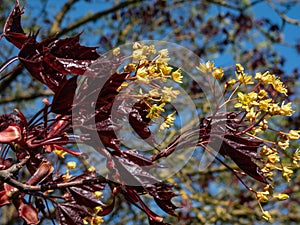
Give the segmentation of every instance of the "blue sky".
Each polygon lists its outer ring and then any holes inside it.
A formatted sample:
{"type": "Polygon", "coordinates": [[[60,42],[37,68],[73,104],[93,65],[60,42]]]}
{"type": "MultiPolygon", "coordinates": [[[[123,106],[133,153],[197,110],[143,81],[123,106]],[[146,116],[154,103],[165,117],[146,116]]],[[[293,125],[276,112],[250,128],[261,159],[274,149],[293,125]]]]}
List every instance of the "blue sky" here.
{"type": "MultiPolygon", "coordinates": [[[[93,1],[93,0],[89,2],[81,1],[75,4],[74,9],[67,15],[66,20],[67,21],[70,19],[80,18],[88,13],[93,13],[101,11],[111,7],[114,3],[114,1],[103,1],[105,0],[93,1]]],[[[297,54],[296,49],[278,44],[274,44],[275,49],[282,53],[286,59],[285,68],[288,73],[292,73],[291,68],[294,68],[298,63],[298,59],[299,55],[297,54]]],[[[269,18],[271,21],[275,21],[280,27],[282,21],[278,14],[275,13],[268,4],[263,2],[255,5],[252,12],[257,18],[262,17],[269,18]]],[[[285,26],[283,38],[284,42],[289,43],[295,43],[295,40],[300,39],[300,27],[294,26],[296,25],[286,24],[285,26]]],[[[39,1],[27,0],[25,6],[35,15],[41,12],[42,6],[39,1]]],[[[46,11],[53,10],[50,14],[55,15],[61,8],[65,1],[48,1],[47,7],[46,11]]],[[[300,20],[300,1],[286,13],[291,18],[300,20]]],[[[225,66],[229,66],[225,64],[232,64],[226,56],[213,59],[218,65],[225,66]]],[[[93,37],[89,36],[91,37],[88,42],[93,44],[93,37]]],[[[98,36],[94,43],[97,46],[98,36]]],[[[102,25],[97,22],[97,28],[102,25]]],[[[223,11],[228,9],[222,8],[223,11]]],[[[85,30],[82,26],[81,30],[85,30]]],[[[275,1],[271,1],[272,3],[277,2],[275,1]]],[[[61,25],[66,25],[66,22],[61,25]]],[[[29,12],[26,10],[25,14],[29,12]]],[[[38,15],[36,19],[39,19],[38,15]]],[[[38,26],[40,24],[35,24],[38,26]]]]}

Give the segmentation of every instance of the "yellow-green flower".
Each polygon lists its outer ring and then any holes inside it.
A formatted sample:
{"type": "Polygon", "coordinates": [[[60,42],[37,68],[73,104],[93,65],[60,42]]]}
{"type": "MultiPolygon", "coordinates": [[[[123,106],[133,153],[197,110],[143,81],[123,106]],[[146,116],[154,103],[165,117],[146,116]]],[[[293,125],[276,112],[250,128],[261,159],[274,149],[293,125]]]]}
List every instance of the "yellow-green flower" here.
{"type": "Polygon", "coordinates": [[[95,191],[94,194],[96,198],[102,198],[103,196],[103,192],[99,191],[95,191]]]}
{"type": "Polygon", "coordinates": [[[88,168],[88,172],[95,172],[96,170],[97,169],[93,166],[92,166],[88,168]]]}
{"type": "Polygon", "coordinates": [[[240,73],[242,74],[237,74],[237,80],[241,83],[245,85],[251,84],[255,84],[254,83],[252,80],[252,76],[250,75],[246,75],[248,74],[240,73]]]}
{"type": "Polygon", "coordinates": [[[296,166],[296,167],[300,167],[299,163],[300,159],[300,149],[298,149],[293,153],[292,158],[292,164],[296,166]]]}
{"type": "Polygon", "coordinates": [[[212,72],[214,68],[214,64],[213,60],[212,62],[210,61],[205,62],[207,63],[200,63],[199,67],[196,67],[200,72],[205,73],[212,72]]]}
{"type": "Polygon", "coordinates": [[[67,168],[70,169],[75,169],[76,167],[76,162],[72,161],[67,163],[67,168]]]}
{"type": "Polygon", "coordinates": [[[290,181],[291,177],[292,173],[293,175],[293,170],[292,170],[286,166],[284,166],[282,170],[282,176],[288,183],[290,181]]]}
{"type": "Polygon", "coordinates": [[[113,54],[114,56],[118,56],[120,53],[120,48],[119,47],[114,49],[113,50],[113,54]]]}
{"type": "Polygon", "coordinates": [[[278,105],[277,103],[270,103],[268,111],[270,114],[271,115],[278,115],[279,114],[281,109],[278,105]]]}
{"type": "Polygon", "coordinates": [[[150,80],[149,79],[148,72],[146,68],[144,67],[140,68],[139,68],[136,73],[136,78],[140,81],[144,83],[149,83],[150,80]]]}
{"type": "Polygon", "coordinates": [[[243,94],[242,92],[238,92],[238,101],[240,101],[233,106],[237,107],[241,107],[245,109],[247,110],[245,111],[249,111],[250,109],[251,104],[256,105],[257,105],[256,98],[257,100],[257,93],[253,92],[251,92],[247,94],[243,94]]]}
{"type": "Polygon", "coordinates": [[[278,79],[276,79],[272,84],[273,87],[277,92],[285,94],[287,97],[287,90],[285,86],[284,87],[283,82],[278,79]]]}
{"type": "Polygon", "coordinates": [[[269,107],[270,103],[272,100],[273,99],[268,98],[270,99],[267,99],[259,101],[258,105],[260,109],[266,112],[268,112],[269,107]]]}
{"type": "Polygon", "coordinates": [[[288,134],[288,138],[291,140],[298,140],[300,137],[299,132],[300,134],[300,130],[290,130],[288,134]]]}
{"type": "Polygon", "coordinates": [[[160,129],[163,130],[172,126],[173,126],[173,125],[175,118],[175,112],[172,112],[174,113],[168,115],[164,122],[160,125],[160,129]]]}
{"type": "Polygon", "coordinates": [[[143,67],[141,68],[139,68],[136,73],[137,76],[143,77],[143,78],[147,76],[148,74],[147,68],[143,67]]]}
{"type": "Polygon", "coordinates": [[[289,140],[287,139],[285,140],[281,140],[277,142],[279,143],[277,143],[280,148],[284,150],[286,150],[289,146],[289,140]]]}
{"type": "Polygon", "coordinates": [[[164,58],[168,57],[168,49],[161,49],[163,50],[159,50],[158,53],[160,57],[164,58]]]}
{"type": "Polygon", "coordinates": [[[229,80],[228,82],[226,82],[225,86],[225,90],[229,91],[229,89],[230,91],[235,84],[236,84],[236,80],[234,79],[229,80]]]}
{"type": "Polygon", "coordinates": [[[173,68],[167,65],[169,64],[165,63],[159,63],[158,66],[160,73],[162,76],[163,77],[169,75],[173,68]]]}
{"type": "Polygon", "coordinates": [[[93,222],[94,225],[99,225],[104,222],[104,221],[103,217],[99,216],[96,216],[93,222]]]}
{"type": "Polygon", "coordinates": [[[216,79],[221,79],[223,77],[224,73],[223,69],[221,68],[214,68],[213,73],[212,71],[212,76],[216,79]]]}
{"type": "Polygon", "coordinates": [[[258,98],[261,99],[262,99],[268,96],[268,93],[264,90],[260,90],[258,93],[258,98]]]}
{"type": "Polygon", "coordinates": [[[236,72],[239,73],[243,73],[244,71],[244,69],[242,65],[238,63],[237,65],[236,63],[236,72]]]}
{"type": "Polygon", "coordinates": [[[269,74],[271,73],[268,71],[266,71],[266,72],[262,74],[263,73],[256,73],[255,79],[260,80],[265,84],[269,84],[273,86],[274,90],[275,90],[280,93],[287,95],[287,90],[282,81],[277,77],[273,74],[269,74]]]}
{"type": "Polygon", "coordinates": [[[158,107],[156,104],[152,105],[149,112],[146,117],[147,118],[153,119],[155,118],[159,118],[161,116],[161,112],[164,112],[165,110],[163,108],[165,104],[166,103],[161,103],[158,107]]]}
{"type": "Polygon", "coordinates": [[[269,162],[275,164],[275,163],[280,161],[280,158],[278,154],[276,153],[274,153],[267,156],[269,162]]]}
{"type": "Polygon", "coordinates": [[[180,83],[182,83],[182,79],[183,77],[181,73],[181,70],[179,69],[177,70],[173,72],[172,72],[171,76],[174,81],[180,83]]]}
{"type": "Polygon", "coordinates": [[[155,63],[163,63],[163,64],[167,63],[170,59],[168,56],[168,49],[161,49],[163,50],[159,50],[158,53],[159,56],[158,57],[155,61],[157,62],[155,63]]]}
{"type": "Polygon", "coordinates": [[[133,45],[133,49],[136,49],[134,50],[142,48],[142,46],[139,42],[135,42],[133,45]]]}
{"type": "Polygon", "coordinates": [[[264,145],[261,149],[260,151],[260,155],[265,156],[267,156],[274,153],[275,151],[275,150],[264,145]]]}
{"type": "Polygon", "coordinates": [[[246,115],[246,117],[250,122],[254,122],[257,116],[255,110],[254,112],[254,107],[252,107],[248,112],[246,115]]]}
{"type": "Polygon", "coordinates": [[[173,90],[173,87],[163,87],[162,94],[162,101],[165,102],[171,102],[171,100],[177,97],[177,95],[181,94],[180,93],[180,91],[178,90],[173,90]]]}
{"type": "Polygon", "coordinates": [[[266,191],[262,192],[258,192],[257,191],[256,196],[259,202],[267,202],[268,200],[268,195],[270,194],[269,191],[266,191]]]}
{"type": "Polygon", "coordinates": [[[132,63],[129,64],[124,67],[124,71],[127,72],[131,72],[135,70],[136,69],[136,65],[132,63]]]}
{"type": "Polygon", "coordinates": [[[287,194],[280,193],[280,194],[273,196],[280,201],[281,201],[285,200],[289,198],[289,195],[287,194]]]}
{"type": "Polygon", "coordinates": [[[62,158],[64,158],[64,156],[68,153],[66,152],[61,150],[57,150],[57,149],[53,151],[56,155],[62,158]]]}
{"type": "Polygon", "coordinates": [[[150,97],[155,98],[157,98],[161,96],[161,94],[160,94],[158,89],[153,89],[148,92],[150,97]]]}
{"type": "Polygon", "coordinates": [[[294,112],[294,110],[292,110],[292,105],[291,105],[292,103],[290,102],[286,104],[284,104],[284,101],[283,101],[280,108],[280,115],[287,116],[291,116],[294,112]]]}
{"type": "Polygon", "coordinates": [[[263,211],[262,218],[266,220],[266,221],[270,221],[272,219],[271,214],[267,211],[263,211]]]}

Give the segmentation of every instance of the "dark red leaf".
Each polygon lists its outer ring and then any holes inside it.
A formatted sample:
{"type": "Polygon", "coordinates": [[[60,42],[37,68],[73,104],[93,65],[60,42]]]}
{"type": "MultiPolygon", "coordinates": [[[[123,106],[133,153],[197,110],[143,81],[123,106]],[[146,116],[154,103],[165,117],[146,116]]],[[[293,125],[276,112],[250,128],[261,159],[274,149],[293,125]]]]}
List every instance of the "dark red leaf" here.
{"type": "Polygon", "coordinates": [[[143,167],[147,167],[151,166],[151,168],[155,167],[159,167],[158,165],[153,162],[152,161],[152,160],[147,158],[135,151],[131,150],[126,150],[128,151],[123,151],[122,154],[126,156],[129,160],[138,165],[143,167]]]}
{"type": "Polygon", "coordinates": [[[113,211],[115,204],[115,198],[113,198],[113,200],[110,204],[103,206],[102,205],[102,210],[97,213],[98,216],[103,216],[107,215],[113,211]]]}
{"type": "Polygon", "coordinates": [[[139,203],[143,210],[147,215],[150,222],[153,222],[153,224],[163,224],[163,218],[158,215],[149,209],[146,205],[141,199],[135,190],[130,187],[126,187],[126,193],[124,190],[124,195],[125,197],[129,202],[136,203],[136,202],[139,203]]]}
{"type": "Polygon", "coordinates": [[[218,150],[219,148],[219,153],[224,156],[229,156],[238,166],[238,167],[248,175],[257,180],[264,183],[267,183],[266,179],[263,174],[263,173],[257,164],[252,160],[259,160],[258,148],[262,145],[261,141],[248,137],[244,137],[237,134],[240,127],[246,126],[245,124],[239,123],[239,119],[237,119],[238,114],[228,112],[228,113],[215,116],[213,121],[210,116],[201,122],[200,128],[200,141],[205,141],[209,139],[209,144],[211,148],[218,150]],[[223,129],[226,127],[228,129],[223,129]],[[221,146],[218,144],[221,143],[221,146]]]}
{"type": "Polygon", "coordinates": [[[65,82],[67,74],[75,74],[82,75],[88,68],[99,56],[96,51],[96,47],[87,47],[79,45],[79,40],[80,34],[73,37],[60,40],[52,39],[47,39],[39,43],[35,41],[35,36],[30,36],[21,49],[19,55],[19,59],[30,73],[38,80],[46,85],[56,93],[59,89],[60,85],[65,82]]]}
{"type": "MultiPolygon", "coordinates": [[[[260,169],[252,160],[253,159],[258,159],[259,157],[257,153],[257,149],[260,145],[259,143],[260,142],[248,143],[248,146],[243,145],[237,142],[231,141],[225,139],[222,144],[220,151],[221,155],[228,155],[239,167],[241,169],[247,174],[257,180],[264,183],[267,183],[262,171],[260,169]],[[259,145],[256,146],[256,151],[254,151],[255,145],[255,143],[259,145]],[[251,146],[252,147],[251,151],[249,151],[248,147],[251,146]]],[[[241,139],[236,139],[240,142],[241,142],[241,139]]],[[[248,142],[251,142],[250,138],[249,140],[248,138],[248,142]]],[[[246,143],[246,140],[243,140],[244,143],[246,143]]]]}
{"type": "MultiPolygon", "coordinates": [[[[149,121],[142,117],[140,111],[145,109],[139,109],[134,106],[133,107],[130,113],[129,114],[129,122],[131,126],[134,130],[141,138],[146,139],[150,137],[151,136],[151,132],[148,126],[149,126],[149,121]]],[[[146,109],[149,107],[145,108],[146,109]]]]}
{"type": "Polygon", "coordinates": [[[149,225],[172,225],[168,223],[154,221],[149,219],[149,225]]]}
{"type": "Polygon", "coordinates": [[[21,9],[19,3],[19,1],[17,0],[14,8],[10,13],[5,23],[2,35],[6,37],[5,38],[16,46],[16,47],[21,48],[28,38],[24,32],[21,25],[21,16],[24,12],[24,8],[21,9]]]}
{"type": "Polygon", "coordinates": [[[119,94],[118,89],[125,80],[129,73],[125,72],[121,72],[123,73],[115,73],[109,76],[109,77],[103,86],[98,96],[96,107],[97,108],[107,104],[108,103],[113,103],[115,99],[115,97],[119,94]]]}
{"type": "Polygon", "coordinates": [[[57,218],[59,222],[60,225],[84,225],[83,220],[84,218],[88,216],[92,216],[85,208],[77,204],[75,203],[77,202],[70,202],[66,203],[58,204],[56,210],[57,218]]]}
{"type": "Polygon", "coordinates": [[[143,186],[148,184],[152,184],[160,182],[160,180],[153,176],[148,172],[149,169],[154,167],[149,166],[145,167],[142,167],[127,159],[119,156],[115,156],[111,158],[114,160],[115,168],[118,172],[122,181],[127,184],[133,186],[143,186]]]}
{"type": "Polygon", "coordinates": [[[263,175],[263,173],[257,165],[253,162],[251,157],[233,148],[228,147],[227,152],[227,153],[232,160],[247,174],[257,180],[264,183],[268,183],[263,175]]]}
{"type": "Polygon", "coordinates": [[[101,200],[94,195],[95,190],[90,191],[88,187],[87,189],[87,185],[82,185],[84,186],[76,187],[71,187],[67,189],[68,191],[76,202],[77,204],[91,208],[96,208],[94,207],[101,206],[101,207],[105,206],[101,201],[101,200]]]}
{"type": "Polygon", "coordinates": [[[146,188],[148,192],[151,196],[152,196],[159,207],[169,214],[173,216],[178,216],[175,214],[175,210],[179,208],[173,204],[171,200],[172,200],[173,197],[178,196],[173,192],[169,190],[173,189],[171,185],[163,184],[156,184],[146,188]]]}
{"type": "Polygon", "coordinates": [[[70,115],[74,98],[75,93],[77,86],[77,76],[74,76],[68,80],[64,80],[60,85],[60,86],[54,96],[51,107],[51,111],[57,114],[68,115],[70,115]]]}

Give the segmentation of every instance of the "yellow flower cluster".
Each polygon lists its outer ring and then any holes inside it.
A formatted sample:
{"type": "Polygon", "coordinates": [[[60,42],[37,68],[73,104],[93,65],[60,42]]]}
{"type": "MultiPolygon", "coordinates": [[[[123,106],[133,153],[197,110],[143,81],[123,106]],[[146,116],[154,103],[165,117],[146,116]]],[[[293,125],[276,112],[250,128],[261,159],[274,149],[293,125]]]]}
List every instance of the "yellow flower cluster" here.
{"type": "Polygon", "coordinates": [[[200,63],[199,67],[195,67],[198,68],[196,69],[205,74],[211,73],[209,74],[213,75],[211,76],[218,80],[222,78],[224,75],[224,71],[221,67],[219,68],[214,66],[214,62],[211,62],[209,61],[205,63],[200,63]]]}
{"type": "Polygon", "coordinates": [[[179,68],[174,68],[167,63],[170,61],[168,49],[162,49],[157,51],[154,45],[148,46],[137,42],[133,44],[132,62],[123,67],[124,71],[131,74],[130,78],[121,85],[118,89],[119,92],[126,89],[130,90],[130,84],[133,83],[140,85],[139,91],[134,93],[130,91],[128,96],[134,96],[139,101],[145,102],[149,108],[146,117],[156,122],[160,121],[159,128],[162,130],[169,128],[173,125],[175,118],[175,112],[167,114],[164,107],[180,94],[179,90],[174,89],[174,86],[168,86],[167,84],[168,79],[178,84],[183,82],[182,70],[179,68]],[[163,120],[156,120],[163,117],[163,120]]]}
{"type": "Polygon", "coordinates": [[[272,74],[268,71],[264,73],[263,74],[259,72],[260,73],[256,73],[255,78],[255,79],[260,81],[264,84],[269,84],[273,86],[274,90],[275,90],[280,93],[287,95],[287,90],[285,86],[284,86],[282,81],[277,77],[275,76],[277,75],[272,74]]]}
{"type": "Polygon", "coordinates": [[[88,217],[87,217],[83,219],[83,224],[88,225],[101,225],[104,221],[104,220],[102,216],[98,216],[90,217],[92,216],[88,217]]]}
{"type": "MultiPolygon", "coordinates": [[[[96,215],[104,209],[100,206],[96,206],[95,208],[89,209],[89,211],[91,214],[91,216],[88,216],[83,219],[83,224],[88,225],[101,225],[104,221],[103,217],[101,216],[96,215]]],[[[102,192],[98,191],[97,191],[93,194],[98,198],[102,198],[102,192]]]]}
{"type": "Polygon", "coordinates": [[[172,125],[173,127],[173,125],[175,118],[175,112],[172,113],[168,115],[167,116],[164,121],[160,126],[160,129],[163,130],[167,128],[170,128],[172,125]]]}
{"type": "Polygon", "coordinates": [[[137,42],[133,46],[134,50],[132,56],[134,62],[125,66],[124,69],[125,72],[130,72],[135,71],[135,78],[139,81],[143,83],[147,84],[153,80],[160,79],[164,82],[166,78],[172,78],[175,82],[182,83],[182,77],[183,79],[182,73],[180,69],[173,71],[173,67],[169,66],[168,62],[170,59],[168,55],[168,49],[163,49],[158,51],[158,55],[152,60],[149,59],[157,52],[154,45],[149,46],[141,44],[137,42]]]}
{"type": "Polygon", "coordinates": [[[280,193],[276,194],[273,193],[273,188],[271,185],[267,185],[264,189],[264,191],[262,192],[256,192],[256,197],[259,203],[260,209],[261,207],[262,214],[262,218],[266,220],[267,221],[271,222],[272,218],[272,217],[269,211],[266,211],[262,209],[261,203],[265,203],[268,202],[271,197],[272,197],[278,200],[279,201],[283,201],[289,198],[289,195],[284,193],[280,193]]]}
{"type": "MultiPolygon", "coordinates": [[[[294,112],[294,111],[290,102],[285,104],[284,100],[279,106],[279,103],[274,102],[274,98],[273,100],[264,89],[257,88],[252,91],[248,93],[238,92],[237,96],[238,98],[238,103],[234,104],[236,108],[241,108],[245,109],[248,113],[247,117],[252,123],[257,118],[260,113],[254,113],[257,112],[266,112],[271,116],[278,115],[287,116],[291,116],[294,112]]],[[[255,79],[259,81],[263,84],[271,84],[276,91],[280,93],[287,95],[287,90],[279,79],[279,78],[273,75],[268,72],[263,74],[259,73],[256,73],[255,79]]],[[[245,85],[254,84],[252,76],[244,74],[244,68],[240,64],[236,64],[236,73],[238,82],[245,85]]],[[[232,86],[232,85],[227,84],[227,87],[232,86]]]]}
{"type": "Polygon", "coordinates": [[[293,154],[291,159],[292,161],[292,165],[298,168],[300,167],[300,149],[297,149],[293,154]]]}
{"type": "MultiPolygon", "coordinates": [[[[240,111],[240,117],[242,122],[250,122],[244,134],[261,141],[266,145],[260,148],[259,153],[263,159],[258,163],[263,174],[266,179],[273,181],[274,176],[280,172],[283,179],[287,182],[291,181],[294,169],[300,167],[300,150],[298,149],[292,154],[287,150],[291,147],[290,142],[294,140],[299,140],[300,136],[300,130],[291,130],[287,132],[277,131],[273,128],[269,127],[269,120],[278,116],[291,116],[294,112],[291,102],[281,101],[285,98],[279,94],[287,96],[288,90],[280,78],[269,72],[262,73],[258,72],[254,77],[246,73],[244,67],[240,64],[236,64],[235,69],[235,78],[227,81],[224,88],[224,97],[229,96],[223,105],[227,106],[229,103],[233,103],[234,107],[240,111]],[[267,132],[273,133],[272,141],[264,139],[267,132]],[[286,159],[285,158],[290,158],[290,165],[286,159]],[[267,91],[271,89],[273,91],[267,91]]],[[[272,221],[271,213],[262,208],[261,203],[265,203],[271,198],[281,201],[288,199],[289,195],[283,193],[273,194],[273,185],[266,185],[263,191],[255,193],[262,212],[262,218],[268,221],[272,221]]],[[[200,72],[208,74],[217,80],[224,76],[224,71],[215,67],[213,62],[201,63],[197,68],[200,72]]]]}
{"type": "Polygon", "coordinates": [[[165,106],[165,103],[161,103],[158,107],[157,104],[152,105],[149,112],[146,117],[147,118],[153,119],[161,117],[161,112],[164,112],[165,111],[163,107],[165,106]]]}
{"type": "Polygon", "coordinates": [[[236,76],[238,81],[242,84],[246,85],[250,84],[254,84],[254,82],[252,80],[252,76],[250,75],[248,75],[244,73],[244,69],[241,64],[236,64],[236,76]]]}

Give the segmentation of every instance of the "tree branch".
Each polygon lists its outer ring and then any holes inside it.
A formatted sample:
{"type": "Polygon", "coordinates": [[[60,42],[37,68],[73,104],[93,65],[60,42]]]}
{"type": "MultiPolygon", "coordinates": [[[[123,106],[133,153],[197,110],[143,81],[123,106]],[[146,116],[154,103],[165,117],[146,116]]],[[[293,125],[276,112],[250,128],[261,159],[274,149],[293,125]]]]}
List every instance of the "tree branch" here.
{"type": "Polygon", "coordinates": [[[97,178],[75,181],[60,183],[51,183],[39,185],[31,185],[24,183],[18,181],[13,178],[13,173],[14,173],[21,169],[26,163],[30,157],[28,156],[23,160],[19,163],[13,165],[9,168],[4,170],[0,170],[0,181],[4,182],[18,189],[19,191],[24,192],[30,192],[43,191],[71,187],[84,185],[88,185],[99,184],[105,182],[107,182],[107,179],[102,176],[100,176],[97,178]]]}
{"type": "Polygon", "coordinates": [[[24,100],[30,100],[34,99],[38,97],[48,96],[52,96],[53,94],[54,93],[50,90],[41,90],[41,91],[34,93],[23,93],[19,95],[15,96],[10,96],[4,97],[0,99],[0,105],[1,105],[13,102],[20,102],[24,100]]]}
{"type": "Polygon", "coordinates": [[[53,35],[54,34],[59,32],[61,28],[60,28],[62,21],[64,18],[67,12],[71,9],[72,5],[78,1],[79,0],[68,0],[70,1],[66,2],[60,11],[60,12],[55,15],[55,19],[53,23],[51,28],[50,29],[49,33],[53,35]]]}
{"type": "Polygon", "coordinates": [[[19,75],[21,74],[23,67],[24,66],[20,64],[17,66],[11,71],[5,75],[3,76],[7,77],[1,81],[0,86],[0,93],[4,93],[4,92],[10,85],[13,81],[15,81],[18,76],[19,75]]]}
{"type": "MultiPolygon", "coordinates": [[[[129,0],[131,1],[126,1],[114,6],[114,7],[111,8],[94,14],[90,16],[86,16],[79,19],[71,24],[67,27],[59,31],[60,32],[56,35],[58,36],[61,36],[69,32],[70,31],[75,29],[89,22],[95,21],[96,20],[100,18],[118,10],[124,8],[128,6],[137,4],[143,1],[139,0],[129,0]]],[[[49,34],[52,35],[50,34],[54,35],[54,33],[49,34]]]]}
{"type": "Polygon", "coordinates": [[[295,19],[293,19],[289,17],[285,14],[277,9],[273,3],[270,1],[268,0],[266,1],[271,8],[280,16],[282,20],[290,24],[295,25],[300,27],[300,21],[295,19]]]}
{"type": "Polygon", "coordinates": [[[243,6],[243,7],[234,6],[230,4],[226,1],[222,0],[207,0],[207,2],[214,4],[215,4],[231,9],[239,11],[243,11],[247,9],[248,8],[252,7],[257,4],[264,1],[265,0],[257,0],[252,2],[248,4],[243,6]]]}

